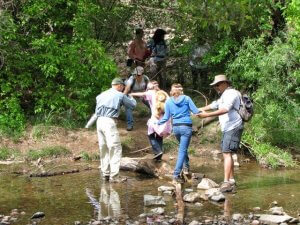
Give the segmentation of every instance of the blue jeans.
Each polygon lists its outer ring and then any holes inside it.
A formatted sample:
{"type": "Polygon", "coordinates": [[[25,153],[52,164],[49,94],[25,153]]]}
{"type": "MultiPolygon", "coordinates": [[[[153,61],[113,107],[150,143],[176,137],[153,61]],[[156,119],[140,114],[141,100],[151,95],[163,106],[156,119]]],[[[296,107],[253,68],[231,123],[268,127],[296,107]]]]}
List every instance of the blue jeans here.
{"type": "MultiPolygon", "coordinates": [[[[133,127],[134,122],[133,115],[133,109],[125,107],[125,111],[127,123],[127,127],[133,127]]],[[[150,105],[149,105],[148,101],[147,101],[143,99],[142,98],[142,102],[150,109],[150,105]]]]}
{"type": "Polygon", "coordinates": [[[127,123],[127,127],[133,127],[133,122],[134,124],[133,117],[133,109],[126,107],[125,108],[126,117],[127,123]]]}
{"type": "Polygon", "coordinates": [[[181,172],[182,168],[185,167],[189,169],[189,163],[188,150],[188,146],[189,146],[192,134],[192,127],[183,125],[179,125],[181,126],[173,126],[173,132],[176,138],[179,142],[178,155],[176,165],[174,171],[174,177],[179,177],[181,172]]]}
{"type": "Polygon", "coordinates": [[[151,133],[153,134],[148,135],[150,143],[152,147],[152,149],[154,153],[154,154],[158,154],[162,152],[163,150],[163,137],[162,137],[155,133],[151,133]]]}

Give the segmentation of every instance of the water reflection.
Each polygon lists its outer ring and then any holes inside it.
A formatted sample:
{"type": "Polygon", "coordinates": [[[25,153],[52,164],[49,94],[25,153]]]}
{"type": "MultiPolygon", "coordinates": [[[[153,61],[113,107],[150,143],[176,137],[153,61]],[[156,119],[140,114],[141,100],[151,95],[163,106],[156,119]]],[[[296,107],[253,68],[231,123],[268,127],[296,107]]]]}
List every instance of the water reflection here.
{"type": "Polygon", "coordinates": [[[86,193],[89,199],[89,203],[90,203],[94,206],[95,212],[95,217],[98,221],[105,220],[119,220],[119,219],[121,215],[121,207],[119,195],[117,191],[116,192],[111,183],[101,183],[100,187],[99,200],[96,198],[90,189],[86,188],[86,193]]]}
{"type": "Polygon", "coordinates": [[[232,207],[230,199],[226,197],[225,201],[224,202],[224,217],[227,222],[229,222],[231,218],[231,213],[232,207]]]}

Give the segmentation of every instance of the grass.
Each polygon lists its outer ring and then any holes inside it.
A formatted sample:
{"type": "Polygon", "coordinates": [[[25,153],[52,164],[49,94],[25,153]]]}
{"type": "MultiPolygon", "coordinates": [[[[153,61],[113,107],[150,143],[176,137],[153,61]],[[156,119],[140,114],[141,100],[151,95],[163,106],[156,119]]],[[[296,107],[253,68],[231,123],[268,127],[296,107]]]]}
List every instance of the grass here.
{"type": "Polygon", "coordinates": [[[163,147],[165,152],[175,151],[177,148],[178,144],[176,140],[171,138],[167,138],[169,139],[165,139],[163,143],[163,147]]]}
{"type": "Polygon", "coordinates": [[[129,136],[125,136],[127,137],[121,140],[121,144],[122,146],[130,148],[132,146],[133,146],[135,142],[133,137],[129,136]]]}
{"type": "Polygon", "coordinates": [[[80,154],[83,160],[86,161],[90,161],[99,160],[100,158],[99,154],[95,153],[88,154],[90,153],[83,151],[80,153],[80,154]]]}
{"type": "Polygon", "coordinates": [[[15,149],[11,149],[6,147],[1,147],[0,150],[0,160],[6,160],[12,158],[14,159],[15,158],[21,155],[19,150],[15,149]]]}
{"type": "Polygon", "coordinates": [[[251,146],[250,151],[253,155],[255,155],[260,164],[263,164],[269,167],[273,168],[282,167],[280,166],[287,167],[295,167],[297,163],[293,160],[292,155],[288,152],[284,150],[272,145],[268,143],[262,143],[256,140],[255,139],[251,134],[247,133],[244,133],[242,141],[244,141],[251,146]]]}
{"type": "Polygon", "coordinates": [[[59,146],[55,146],[51,147],[48,147],[40,149],[34,150],[35,149],[30,149],[27,154],[26,157],[27,159],[32,160],[36,160],[40,158],[48,158],[55,157],[53,158],[60,156],[66,156],[70,154],[71,152],[67,149],[63,147],[59,146]]]}
{"type": "Polygon", "coordinates": [[[32,132],[32,136],[35,140],[39,140],[44,138],[45,137],[48,132],[49,134],[50,128],[49,126],[41,125],[37,125],[33,127],[32,132]]]}

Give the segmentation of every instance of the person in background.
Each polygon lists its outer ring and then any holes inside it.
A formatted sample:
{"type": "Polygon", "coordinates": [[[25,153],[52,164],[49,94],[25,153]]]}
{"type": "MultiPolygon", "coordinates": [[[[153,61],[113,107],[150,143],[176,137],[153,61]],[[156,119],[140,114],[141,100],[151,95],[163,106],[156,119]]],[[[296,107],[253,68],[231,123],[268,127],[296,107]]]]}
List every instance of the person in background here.
{"type": "Polygon", "coordinates": [[[133,109],[136,105],[136,100],[133,98],[122,93],[124,86],[124,81],[120,78],[114,78],[111,84],[113,86],[96,97],[96,106],[95,113],[97,117],[97,130],[100,153],[101,171],[103,180],[114,182],[119,182],[123,180],[118,176],[119,172],[120,162],[122,154],[122,148],[118,130],[115,119],[119,117],[121,104],[128,108],[133,109]]]}
{"type": "Polygon", "coordinates": [[[175,136],[179,143],[178,154],[176,165],[174,171],[173,177],[173,181],[179,183],[183,183],[184,181],[180,175],[182,170],[184,174],[188,174],[190,169],[188,153],[188,149],[190,142],[192,134],[192,126],[191,113],[198,115],[200,112],[190,97],[183,94],[183,89],[182,85],[177,83],[171,86],[170,97],[166,102],[165,107],[165,112],[163,117],[158,123],[159,126],[165,123],[172,117],[173,132],[175,136]]]}
{"type": "Polygon", "coordinates": [[[240,105],[240,101],[239,92],[232,88],[230,82],[225,75],[216,75],[214,81],[210,85],[221,95],[219,99],[204,107],[200,108],[203,112],[198,116],[202,118],[215,116],[219,116],[219,121],[221,126],[222,134],[221,149],[223,154],[224,162],[224,182],[221,184],[220,191],[224,192],[228,192],[235,191],[236,183],[234,177],[234,160],[232,154],[238,150],[241,138],[243,131],[243,121],[241,117],[238,112],[240,105]],[[204,112],[207,110],[216,110],[211,112],[204,112]]]}
{"type": "MultiPolygon", "coordinates": [[[[133,62],[134,62],[136,66],[140,66],[144,67],[145,63],[145,59],[150,56],[148,48],[146,43],[143,39],[144,33],[143,29],[139,28],[138,27],[135,31],[135,35],[136,35],[135,39],[130,42],[128,49],[128,56],[132,63],[133,62]]],[[[130,66],[132,65],[127,65],[130,66]]]]}
{"type": "Polygon", "coordinates": [[[151,110],[151,118],[147,121],[148,131],[148,136],[154,155],[154,160],[160,161],[162,157],[163,153],[163,138],[169,135],[172,129],[170,120],[161,126],[157,125],[158,120],[161,119],[164,113],[164,106],[166,101],[169,97],[167,93],[159,89],[158,81],[150,81],[147,88],[147,91],[143,92],[132,93],[131,95],[135,97],[144,97],[149,103],[151,110]]]}
{"type": "MultiPolygon", "coordinates": [[[[139,66],[135,68],[133,73],[125,83],[126,83],[126,88],[125,86],[124,94],[127,95],[130,93],[140,92],[144,92],[146,89],[149,82],[149,78],[145,75],[144,74],[143,75],[144,71],[143,67],[139,66]]],[[[127,131],[129,131],[133,130],[134,121],[133,116],[133,109],[130,107],[126,107],[125,105],[125,109],[127,124],[127,131]]],[[[142,98],[142,102],[148,107],[150,107],[148,103],[148,102],[143,99],[142,98]]]]}
{"type": "Polygon", "coordinates": [[[158,76],[158,80],[160,84],[162,89],[166,89],[166,78],[164,72],[166,66],[166,62],[168,53],[168,48],[166,43],[165,40],[166,31],[162,29],[157,29],[154,34],[152,38],[147,45],[151,52],[151,56],[149,61],[150,69],[152,75],[151,79],[154,79],[155,76],[158,76]]]}

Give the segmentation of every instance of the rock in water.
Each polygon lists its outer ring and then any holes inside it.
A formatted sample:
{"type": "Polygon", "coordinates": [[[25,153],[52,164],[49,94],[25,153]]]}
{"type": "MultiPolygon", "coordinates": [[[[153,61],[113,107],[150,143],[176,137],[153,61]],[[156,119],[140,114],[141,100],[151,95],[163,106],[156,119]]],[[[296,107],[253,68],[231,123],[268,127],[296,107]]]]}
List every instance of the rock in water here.
{"type": "Polygon", "coordinates": [[[31,218],[32,219],[42,218],[46,215],[45,214],[44,212],[36,212],[36,214],[35,212],[31,218]]]}

